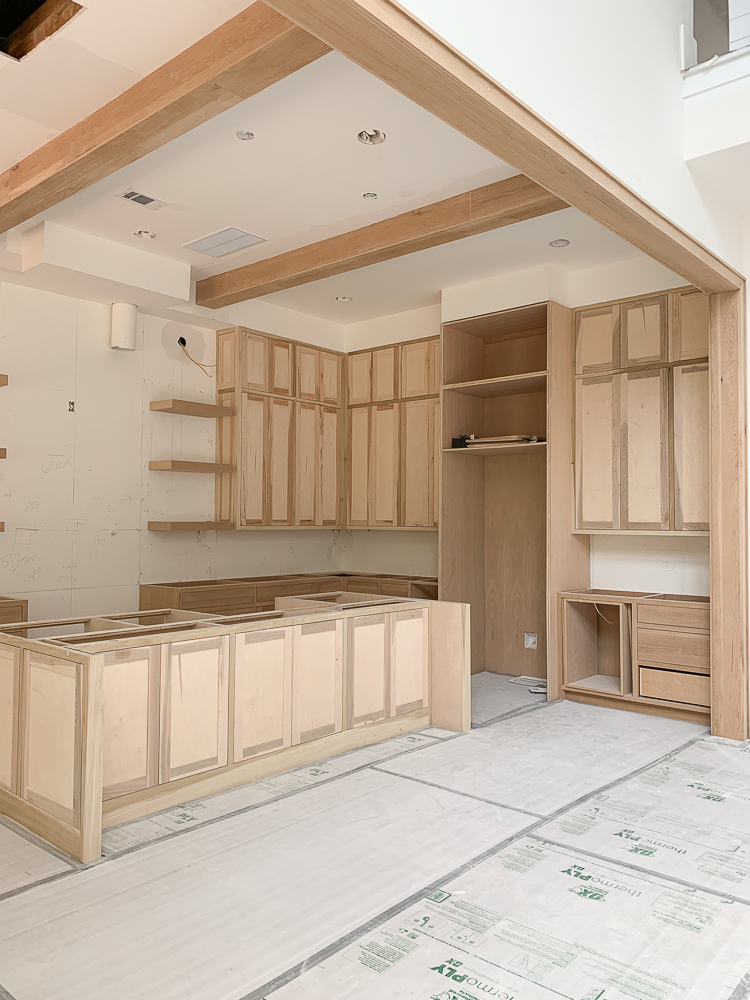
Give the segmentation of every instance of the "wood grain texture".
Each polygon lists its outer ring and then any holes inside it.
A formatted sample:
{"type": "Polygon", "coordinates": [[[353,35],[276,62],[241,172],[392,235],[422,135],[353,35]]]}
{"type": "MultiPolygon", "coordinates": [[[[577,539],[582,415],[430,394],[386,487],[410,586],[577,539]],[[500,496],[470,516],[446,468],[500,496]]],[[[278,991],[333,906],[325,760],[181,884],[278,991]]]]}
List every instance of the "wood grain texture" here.
{"type": "Polygon", "coordinates": [[[576,335],[575,340],[576,374],[590,374],[615,370],[620,367],[619,306],[595,307],[577,311],[575,315],[575,325],[576,335]]]}
{"type": "Polygon", "coordinates": [[[676,530],[709,530],[710,520],[710,378],[708,364],[675,367],[673,371],[673,404],[674,422],[673,445],[674,524],[676,530]]]}
{"type": "Polygon", "coordinates": [[[620,514],[619,492],[621,443],[620,429],[620,376],[602,375],[576,379],[576,525],[577,529],[598,528],[618,529],[620,514]]]}
{"type": "Polygon", "coordinates": [[[71,20],[84,7],[72,0],[47,0],[14,30],[7,39],[3,39],[2,50],[15,59],[20,60],[71,20]]]}
{"type": "Polygon", "coordinates": [[[709,311],[710,305],[709,296],[691,289],[672,293],[672,315],[670,360],[677,361],[706,358],[709,353],[709,311]]]}
{"type": "Polygon", "coordinates": [[[710,677],[695,674],[641,667],[640,672],[640,689],[641,697],[707,707],[710,707],[710,677]]]}
{"type": "Polygon", "coordinates": [[[399,508],[399,449],[400,427],[400,403],[372,405],[370,417],[370,443],[369,524],[373,526],[398,526],[399,508]]]}
{"type": "Polygon", "coordinates": [[[7,231],[234,106],[327,53],[328,47],[262,3],[258,1],[93,113],[0,175],[0,232],[7,231]]]}
{"type": "Polygon", "coordinates": [[[625,530],[636,528],[658,531],[670,529],[669,428],[668,387],[668,371],[663,368],[629,373],[618,376],[621,396],[620,405],[620,529],[625,530]]]}
{"type": "Polygon", "coordinates": [[[668,316],[668,302],[666,294],[637,300],[630,300],[621,306],[620,331],[620,364],[624,369],[646,364],[659,364],[668,361],[668,340],[667,336],[668,316]]]}
{"type": "Polygon", "coordinates": [[[205,307],[216,308],[290,288],[436,246],[564,209],[567,204],[526,177],[519,175],[373,224],[369,226],[200,280],[196,283],[196,303],[205,307]]]}
{"type": "Polygon", "coordinates": [[[195,416],[210,419],[227,416],[226,410],[215,404],[179,399],[151,401],[150,406],[151,411],[169,414],[195,416]]]}
{"type": "Polygon", "coordinates": [[[471,674],[475,672],[472,654],[473,634],[470,621],[471,610],[466,604],[448,602],[442,596],[438,612],[433,605],[430,613],[430,713],[432,725],[458,732],[469,731],[471,727],[471,674]]]}

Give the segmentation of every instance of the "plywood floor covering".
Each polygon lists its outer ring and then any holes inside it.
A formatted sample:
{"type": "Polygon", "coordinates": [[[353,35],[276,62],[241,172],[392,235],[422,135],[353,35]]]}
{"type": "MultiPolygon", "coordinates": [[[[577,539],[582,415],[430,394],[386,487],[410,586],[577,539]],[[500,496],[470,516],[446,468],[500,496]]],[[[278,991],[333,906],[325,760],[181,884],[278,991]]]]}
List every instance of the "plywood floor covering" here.
{"type": "Polygon", "coordinates": [[[0,827],[0,879],[0,922],[0,996],[7,1000],[321,1000],[477,1000],[489,996],[527,1000],[742,1000],[750,998],[750,745],[711,738],[702,726],[567,703],[521,705],[498,699],[496,686],[480,705],[478,728],[460,736],[431,728],[107,831],[107,857],[81,870],[5,826],[0,827]]]}

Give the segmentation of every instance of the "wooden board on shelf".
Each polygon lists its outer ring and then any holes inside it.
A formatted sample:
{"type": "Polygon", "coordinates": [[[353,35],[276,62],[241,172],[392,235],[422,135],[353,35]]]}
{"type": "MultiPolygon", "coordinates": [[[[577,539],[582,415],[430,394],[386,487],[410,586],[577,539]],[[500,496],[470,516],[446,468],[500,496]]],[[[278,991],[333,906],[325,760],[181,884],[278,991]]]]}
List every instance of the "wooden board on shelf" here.
{"type": "Polygon", "coordinates": [[[536,372],[534,373],[517,375],[446,385],[444,389],[484,398],[489,398],[531,393],[542,392],[546,390],[547,372],[536,372]]]}
{"type": "Polygon", "coordinates": [[[227,410],[218,405],[194,401],[178,399],[156,400],[150,403],[150,411],[179,415],[193,416],[211,419],[228,416],[227,410]]]}
{"type": "Polygon", "coordinates": [[[153,471],[162,471],[196,473],[212,473],[217,474],[232,472],[232,466],[228,464],[201,462],[174,460],[157,460],[149,462],[149,469],[153,471]]]}

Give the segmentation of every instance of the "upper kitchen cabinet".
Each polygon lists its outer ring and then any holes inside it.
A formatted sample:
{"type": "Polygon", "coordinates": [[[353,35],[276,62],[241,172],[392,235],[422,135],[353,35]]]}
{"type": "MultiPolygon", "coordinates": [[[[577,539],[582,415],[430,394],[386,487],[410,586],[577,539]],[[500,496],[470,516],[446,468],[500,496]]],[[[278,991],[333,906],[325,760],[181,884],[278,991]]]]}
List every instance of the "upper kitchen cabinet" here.
{"type": "Polygon", "coordinates": [[[347,359],[348,377],[348,401],[349,405],[365,404],[371,402],[371,382],[372,352],[368,351],[349,355],[347,359]]]}
{"type": "MultiPolygon", "coordinates": [[[[260,392],[267,392],[269,387],[269,337],[251,331],[243,330],[240,335],[240,360],[242,384],[242,388],[260,392]]],[[[220,338],[227,335],[219,334],[220,338]]],[[[220,389],[226,386],[220,385],[220,389]]]]}
{"type": "Polygon", "coordinates": [[[709,353],[709,296],[696,290],[689,290],[673,294],[672,323],[672,331],[670,361],[682,361],[707,358],[709,353]]]}
{"type": "Polygon", "coordinates": [[[398,391],[399,345],[372,351],[372,402],[380,402],[393,400],[398,398],[398,391]]]}
{"type": "Polygon", "coordinates": [[[620,321],[620,367],[625,368],[647,365],[657,365],[667,361],[667,335],[668,307],[666,294],[622,303],[620,321]]]}
{"type": "Polygon", "coordinates": [[[615,370],[620,367],[620,341],[619,332],[620,312],[618,304],[576,311],[575,316],[575,369],[577,375],[585,375],[615,370]]]}

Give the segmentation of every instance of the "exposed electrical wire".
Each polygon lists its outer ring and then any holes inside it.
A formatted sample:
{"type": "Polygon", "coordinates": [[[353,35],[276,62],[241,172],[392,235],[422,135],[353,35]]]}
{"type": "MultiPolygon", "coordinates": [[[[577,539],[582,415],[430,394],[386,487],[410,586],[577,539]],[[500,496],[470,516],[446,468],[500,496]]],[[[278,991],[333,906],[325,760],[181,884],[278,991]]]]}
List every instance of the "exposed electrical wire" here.
{"type": "Polygon", "coordinates": [[[190,361],[198,367],[209,377],[213,377],[212,373],[206,370],[208,368],[216,368],[217,364],[209,365],[205,365],[196,361],[192,358],[187,349],[186,344],[187,343],[184,337],[178,338],[178,343],[184,353],[190,361]]]}

